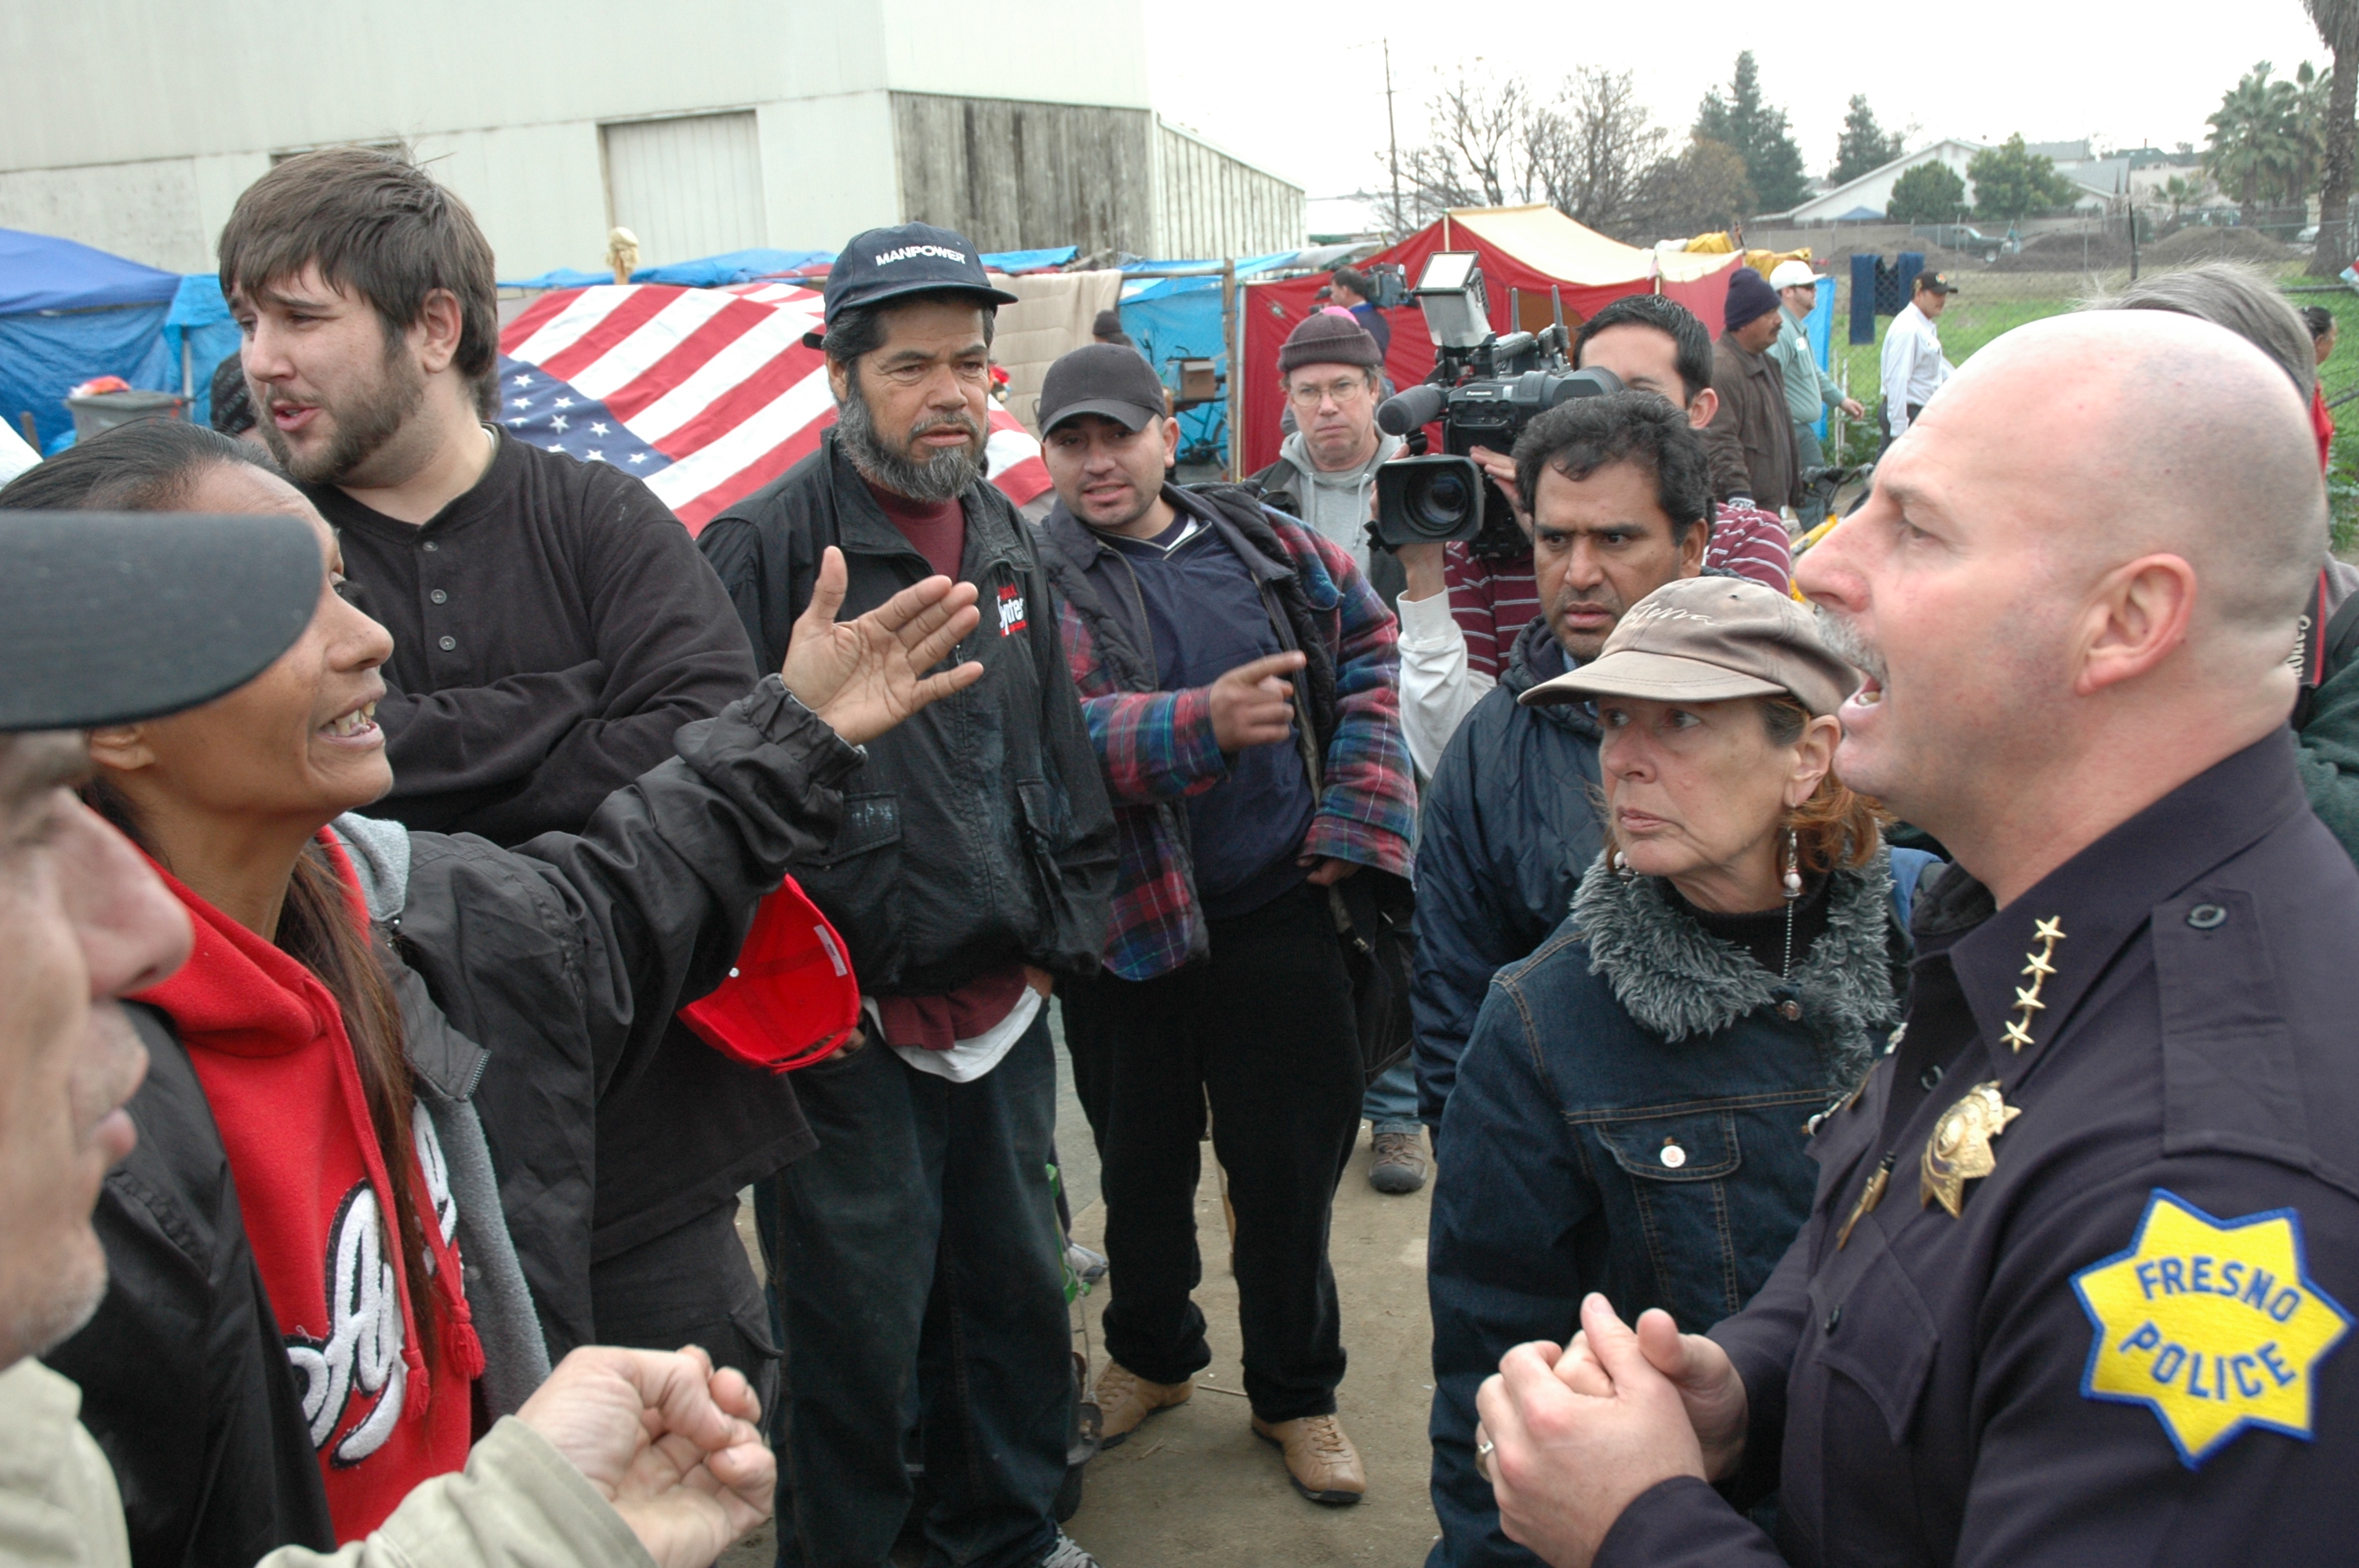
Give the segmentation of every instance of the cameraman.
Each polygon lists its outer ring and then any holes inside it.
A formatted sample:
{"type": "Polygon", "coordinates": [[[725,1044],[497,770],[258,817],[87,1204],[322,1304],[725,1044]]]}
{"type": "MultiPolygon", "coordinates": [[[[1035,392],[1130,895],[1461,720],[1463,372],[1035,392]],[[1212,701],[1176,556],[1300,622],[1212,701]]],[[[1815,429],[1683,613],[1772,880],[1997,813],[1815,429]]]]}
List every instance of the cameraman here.
{"type": "MultiPolygon", "coordinates": [[[[1497,680],[1518,637],[1541,611],[1530,551],[1506,559],[1488,559],[1455,544],[1405,546],[1397,552],[1408,583],[1399,599],[1403,725],[1411,757],[1422,775],[1434,776],[1452,732],[1497,680]]],[[[1702,322],[1680,304],[1661,296],[1634,295],[1612,302],[1581,327],[1572,348],[1576,366],[1610,371],[1629,389],[1657,393],[1682,410],[1694,428],[1709,425],[1719,406],[1712,384],[1713,347],[1702,322]]],[[[1779,519],[1757,508],[1732,503],[1718,505],[1702,564],[1788,592],[1791,584],[1788,533],[1779,519]]],[[[1477,449],[1471,454],[1512,500],[1516,466],[1509,454],[1477,449]]],[[[1517,516],[1527,537],[1531,520],[1517,516]]]]}
{"type": "MultiPolygon", "coordinates": [[[[1534,524],[1536,583],[1544,616],[1522,630],[1497,685],[1481,697],[1443,753],[1424,798],[1416,879],[1419,899],[1412,998],[1419,1115],[1437,1130],[1468,1037],[1495,970],[1532,953],[1564,917],[1579,878],[1599,853],[1603,839],[1592,803],[1599,787],[1599,726],[1586,704],[1524,708],[1521,694],[1596,656],[1627,608],[1667,582],[1703,572],[1708,527],[1666,511],[1643,469],[1624,463],[1614,470],[1619,483],[1543,484],[1537,492],[1534,524]]],[[[1562,420],[1536,420],[1518,440],[1513,459],[1535,472],[1549,473],[1573,439],[1562,420]]],[[[1651,400],[1626,394],[1603,400],[1624,422],[1637,420],[1651,400]]],[[[1662,337],[1625,317],[1600,333],[1643,341],[1662,337]]],[[[1635,364],[1624,373],[1632,392],[1660,392],[1635,364]]],[[[1659,371],[1673,374],[1668,347],[1659,371]]]]}

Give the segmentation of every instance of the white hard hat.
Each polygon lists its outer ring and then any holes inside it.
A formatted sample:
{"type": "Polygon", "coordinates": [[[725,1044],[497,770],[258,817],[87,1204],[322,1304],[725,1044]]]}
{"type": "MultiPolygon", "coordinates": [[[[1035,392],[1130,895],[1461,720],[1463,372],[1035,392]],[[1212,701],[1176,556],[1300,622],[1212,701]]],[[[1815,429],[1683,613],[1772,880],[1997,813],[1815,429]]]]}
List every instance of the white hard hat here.
{"type": "Polygon", "coordinates": [[[1798,259],[1789,259],[1779,263],[1773,270],[1768,280],[1773,288],[1780,290],[1789,287],[1814,287],[1818,280],[1809,263],[1798,259]]]}

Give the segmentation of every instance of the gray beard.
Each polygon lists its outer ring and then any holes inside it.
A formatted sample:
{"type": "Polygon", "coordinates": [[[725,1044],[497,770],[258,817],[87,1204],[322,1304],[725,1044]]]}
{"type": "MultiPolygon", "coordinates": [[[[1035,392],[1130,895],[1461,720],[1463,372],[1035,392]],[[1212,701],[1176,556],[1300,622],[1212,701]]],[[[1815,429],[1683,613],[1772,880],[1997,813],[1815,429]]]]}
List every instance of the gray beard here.
{"type": "Polygon", "coordinates": [[[1850,623],[1821,606],[1813,605],[1812,609],[1821,640],[1836,655],[1882,684],[1887,673],[1880,654],[1869,647],[1850,623]]]}
{"type": "Polygon", "coordinates": [[[983,479],[984,436],[972,416],[962,414],[922,421],[908,433],[911,445],[927,431],[946,427],[964,429],[972,438],[968,447],[936,451],[921,462],[886,445],[859,389],[856,364],[847,378],[846,395],[838,406],[836,430],[839,445],[864,476],[889,492],[917,502],[940,503],[956,499],[983,479]]]}

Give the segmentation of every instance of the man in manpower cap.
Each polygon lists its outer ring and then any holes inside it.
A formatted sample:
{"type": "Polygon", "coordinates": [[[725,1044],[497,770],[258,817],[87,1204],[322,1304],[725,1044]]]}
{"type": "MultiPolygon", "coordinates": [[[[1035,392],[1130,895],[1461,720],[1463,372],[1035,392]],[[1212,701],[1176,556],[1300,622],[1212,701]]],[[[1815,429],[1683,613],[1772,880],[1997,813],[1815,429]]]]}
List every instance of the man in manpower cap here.
{"type": "Polygon", "coordinates": [[[1253,1431],[1282,1450],[1293,1484],[1315,1502],[1356,1503],[1366,1476],[1335,1412],[1345,1357],[1327,1240],[1337,1179],[1353,1148],[1361,1103],[1360,1050],[1333,902],[1407,895],[1415,795],[1398,725],[1394,621],[1342,548],[1229,486],[1184,491],[1165,478],[1177,439],[1155,373],[1131,350],[1095,344],[1064,355],[1048,372],[1039,406],[1045,455],[1060,500],[1040,529],[1066,648],[1116,809],[1124,857],[1103,970],[1065,991],[1065,1022],[1077,1086],[1101,1154],[1114,1300],[1103,1315],[1109,1362],[1097,1386],[1106,1444],[1123,1441],[1152,1412],[1186,1401],[1211,1355],[1191,1291],[1201,1276],[1194,1212],[1204,1110],[1237,1216],[1234,1258],[1253,1431]]]}
{"type": "Polygon", "coordinates": [[[1092,1561],[1059,1531],[1050,1509],[1067,1470],[1073,1386],[1051,1168],[1056,1087],[1046,1001],[1053,984],[1098,970],[1115,870],[1113,819],[1030,532],[984,474],[989,358],[998,290],[963,235],[917,222],[857,235],[838,257],[825,287],[823,345],[838,419],[809,458],[711,523],[700,537],[761,657],[782,657],[829,545],[842,547],[850,566],[843,615],[860,614],[935,571],[978,586],[984,619],[957,656],[984,665],[981,682],[871,744],[862,783],[829,854],[793,874],[845,939],[863,989],[866,1043],[794,1076],[820,1147],[781,1174],[763,1210],[785,1328],[788,1406],[778,1509],[781,1563],[884,1563],[913,1501],[901,1444],[908,1412],[925,1410],[926,1532],[937,1553],[976,1568],[1076,1568],[1092,1561]]]}
{"type": "MultiPolygon", "coordinates": [[[[170,976],[190,951],[187,916],[129,843],[73,795],[89,766],[85,730],[183,710],[238,687],[275,662],[306,628],[326,586],[317,535],[299,517],[136,517],[0,514],[0,1558],[30,1568],[128,1568],[130,1558],[114,1471],[78,1418],[80,1390],[33,1359],[79,1329],[106,1292],[106,1261],[91,1222],[102,1179],[136,1144],[126,1107],[147,1069],[149,1050],[119,999],[170,976]]],[[[375,1533],[332,1556],[288,1546],[263,1560],[271,1566],[524,1563],[701,1565],[760,1518],[771,1466],[756,1433],[732,1408],[745,1390],[732,1373],[723,1387],[701,1356],[591,1347],[574,1351],[516,1417],[501,1421],[475,1447],[465,1470],[420,1484],[375,1533]],[[650,1439],[665,1444],[667,1464],[648,1464],[650,1439]]]]}
{"type": "Polygon", "coordinates": [[[1782,375],[1789,416],[1795,427],[1796,442],[1805,468],[1815,465],[1822,455],[1814,428],[1825,407],[1841,407],[1849,417],[1861,417],[1864,406],[1843,393],[1812,353],[1805,322],[1816,308],[1818,277],[1806,261],[1790,259],[1778,263],[1767,280],[1781,300],[1779,332],[1768,353],[1782,375]]]}

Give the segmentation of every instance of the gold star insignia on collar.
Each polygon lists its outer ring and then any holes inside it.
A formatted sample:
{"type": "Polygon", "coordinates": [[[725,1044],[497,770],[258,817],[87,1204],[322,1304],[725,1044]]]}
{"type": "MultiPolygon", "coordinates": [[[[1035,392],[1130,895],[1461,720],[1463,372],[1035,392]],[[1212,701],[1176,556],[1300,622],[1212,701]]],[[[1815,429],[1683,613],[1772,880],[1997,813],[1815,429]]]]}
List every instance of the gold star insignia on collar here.
{"type": "Polygon", "coordinates": [[[2058,916],[2037,922],[2034,935],[2043,946],[2027,955],[2027,962],[2022,972],[2033,978],[2028,987],[2016,989],[2014,1009],[2020,1015],[2006,1026],[2003,1038],[2017,1054],[2032,1044],[2029,1030],[2034,1012],[2046,1010],[2040,995],[2045,980],[2056,972],[2052,958],[2056,945],[2066,936],[2058,916]]]}

